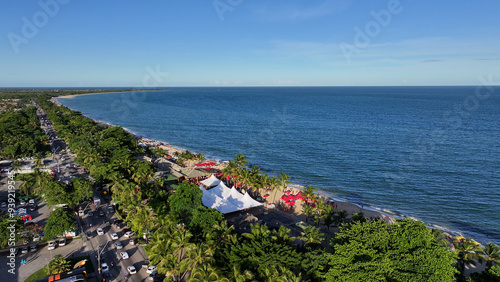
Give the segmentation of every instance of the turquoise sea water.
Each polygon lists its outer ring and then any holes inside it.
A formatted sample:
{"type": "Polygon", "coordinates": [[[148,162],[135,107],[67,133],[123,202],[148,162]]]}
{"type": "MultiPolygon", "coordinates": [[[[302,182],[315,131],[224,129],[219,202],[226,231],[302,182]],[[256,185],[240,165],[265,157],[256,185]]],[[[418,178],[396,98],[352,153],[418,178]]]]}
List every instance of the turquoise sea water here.
{"type": "Polygon", "coordinates": [[[415,218],[444,229],[456,231],[482,242],[500,242],[500,87],[294,87],[272,88],[168,88],[163,91],[123,93],[78,96],[71,99],[59,99],[61,103],[92,118],[124,127],[144,137],[159,140],[222,160],[232,159],[236,153],[244,153],[251,165],[257,165],[270,174],[284,172],[293,177],[292,181],[298,184],[312,185],[337,198],[415,218]]]}

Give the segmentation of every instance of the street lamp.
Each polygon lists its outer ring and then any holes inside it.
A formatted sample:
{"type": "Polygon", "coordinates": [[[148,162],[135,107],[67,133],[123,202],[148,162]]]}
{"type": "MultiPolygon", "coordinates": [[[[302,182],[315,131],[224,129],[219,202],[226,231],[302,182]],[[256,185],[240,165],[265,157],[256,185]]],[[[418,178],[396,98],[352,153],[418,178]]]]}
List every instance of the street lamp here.
{"type": "Polygon", "coordinates": [[[101,250],[99,250],[100,246],[98,246],[98,265],[100,268],[100,256],[102,252],[103,252],[107,245],[110,241],[108,241],[101,250]]]}

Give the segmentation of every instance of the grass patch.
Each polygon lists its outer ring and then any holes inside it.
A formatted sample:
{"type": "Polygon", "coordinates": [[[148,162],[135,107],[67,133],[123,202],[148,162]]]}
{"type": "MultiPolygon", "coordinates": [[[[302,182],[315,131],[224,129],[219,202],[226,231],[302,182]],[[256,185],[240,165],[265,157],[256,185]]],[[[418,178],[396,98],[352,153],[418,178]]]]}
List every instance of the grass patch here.
{"type": "MultiPolygon", "coordinates": [[[[83,256],[85,257],[66,258],[70,263],[71,267],[72,267],[78,262],[87,259],[85,266],[87,274],[87,275],[95,271],[89,256],[83,256]]],[[[42,268],[38,270],[27,278],[24,282],[30,282],[38,280],[47,277],[51,275],[48,271],[48,269],[47,265],[42,268]]]]}
{"type": "Polygon", "coordinates": [[[48,270],[46,266],[41,269],[40,269],[28,277],[25,281],[26,282],[30,282],[38,280],[49,276],[48,270]]]}

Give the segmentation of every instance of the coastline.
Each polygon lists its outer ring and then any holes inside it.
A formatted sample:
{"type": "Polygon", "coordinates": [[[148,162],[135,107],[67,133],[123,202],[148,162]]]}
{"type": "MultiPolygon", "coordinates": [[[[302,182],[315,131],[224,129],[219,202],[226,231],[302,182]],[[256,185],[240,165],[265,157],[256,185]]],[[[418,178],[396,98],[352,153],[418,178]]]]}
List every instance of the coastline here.
{"type": "Polygon", "coordinates": [[[121,91],[103,92],[93,93],[75,94],[67,95],[63,95],[54,97],[56,100],[60,98],[65,99],[71,99],[77,96],[90,95],[112,94],[115,93],[128,93],[135,92],[154,91],[158,91],[158,89],[151,90],[149,89],[145,89],[143,90],[139,90],[121,91]]]}
{"type": "MultiPolygon", "coordinates": [[[[336,210],[345,210],[348,214],[347,218],[351,218],[352,214],[362,212],[365,218],[379,218],[388,223],[394,223],[397,219],[408,218],[421,221],[430,228],[435,228],[451,236],[462,236],[461,231],[452,230],[420,220],[417,218],[407,215],[400,214],[367,204],[363,205],[352,202],[337,196],[326,190],[317,189],[316,194],[323,199],[333,201],[337,206],[336,210]]],[[[131,130],[121,126],[124,130],[132,135],[139,140],[143,139],[150,143],[165,144],[169,149],[169,155],[176,151],[185,151],[186,149],[181,146],[173,145],[166,141],[149,139],[131,130]]],[[[299,201],[294,209],[285,213],[290,216],[295,216],[297,221],[304,220],[305,216],[301,211],[302,201],[299,201]]],[[[53,102],[59,105],[63,105],[57,101],[58,98],[73,98],[79,95],[108,94],[118,92],[105,92],[101,93],[95,93],[81,94],[53,97],[53,102]]],[[[225,167],[224,163],[228,160],[214,159],[208,154],[206,161],[214,161],[219,165],[215,168],[223,169],[225,167]]],[[[275,190],[276,195],[270,192],[268,199],[275,199],[274,204],[279,203],[282,195],[284,195],[284,191],[276,192],[275,190]]],[[[293,183],[288,186],[287,190],[292,190],[295,195],[297,193],[306,187],[293,183]]],[[[118,126],[104,121],[94,119],[85,115],[84,116],[98,123],[108,126],[118,126]]]]}

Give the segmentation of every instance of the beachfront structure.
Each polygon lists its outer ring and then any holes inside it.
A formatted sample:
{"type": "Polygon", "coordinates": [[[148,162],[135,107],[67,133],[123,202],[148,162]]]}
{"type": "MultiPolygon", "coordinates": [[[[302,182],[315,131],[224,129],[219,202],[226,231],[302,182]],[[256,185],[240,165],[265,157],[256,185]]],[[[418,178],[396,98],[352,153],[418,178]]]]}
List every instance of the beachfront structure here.
{"type": "MultiPolygon", "coordinates": [[[[229,188],[224,184],[221,180],[218,185],[213,188],[208,190],[203,187],[203,185],[200,185],[200,188],[203,192],[202,202],[206,207],[213,208],[224,214],[235,212],[252,208],[262,206],[263,204],[255,200],[247,193],[244,195],[237,191],[235,187],[229,188]]],[[[212,183],[210,181],[205,183],[212,183]]]]}

